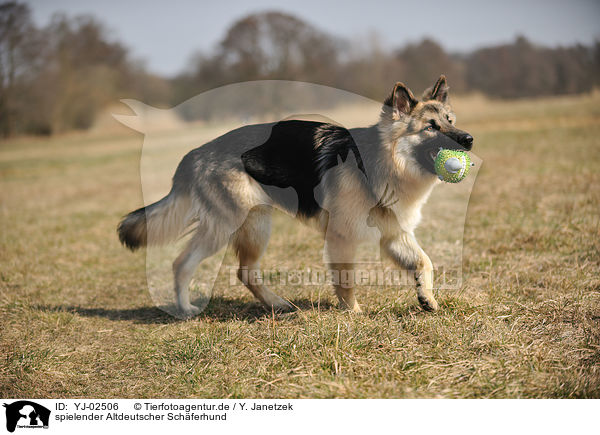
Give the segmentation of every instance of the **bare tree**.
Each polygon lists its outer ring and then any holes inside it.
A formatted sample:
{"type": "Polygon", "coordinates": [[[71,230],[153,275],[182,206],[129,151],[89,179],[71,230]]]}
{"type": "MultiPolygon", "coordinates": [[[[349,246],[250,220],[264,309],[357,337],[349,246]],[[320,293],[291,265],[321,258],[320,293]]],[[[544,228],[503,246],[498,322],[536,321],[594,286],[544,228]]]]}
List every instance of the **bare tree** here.
{"type": "Polygon", "coordinates": [[[0,5],[0,129],[3,136],[12,135],[16,130],[21,109],[19,99],[19,89],[26,88],[26,83],[32,74],[35,61],[36,49],[36,30],[32,22],[29,8],[25,5],[14,2],[9,2],[0,5]]]}

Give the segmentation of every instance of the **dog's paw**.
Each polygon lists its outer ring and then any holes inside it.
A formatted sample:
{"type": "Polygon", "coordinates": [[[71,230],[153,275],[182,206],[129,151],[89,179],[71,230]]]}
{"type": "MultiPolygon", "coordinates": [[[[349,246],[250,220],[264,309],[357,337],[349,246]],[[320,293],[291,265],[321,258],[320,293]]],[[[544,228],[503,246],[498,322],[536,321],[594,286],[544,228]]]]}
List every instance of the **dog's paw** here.
{"type": "Polygon", "coordinates": [[[353,313],[360,314],[361,314],[364,312],[358,304],[355,304],[350,311],[353,313]]]}
{"type": "Polygon", "coordinates": [[[432,297],[427,297],[422,295],[418,295],[418,300],[422,308],[426,311],[433,312],[433,311],[437,311],[439,307],[437,301],[432,297]]]}
{"type": "Polygon", "coordinates": [[[287,313],[295,311],[296,309],[295,307],[283,298],[277,296],[277,299],[273,298],[274,299],[264,306],[270,311],[281,314],[282,313],[287,313]]]}
{"type": "Polygon", "coordinates": [[[198,315],[201,311],[201,309],[194,305],[190,304],[184,307],[179,307],[178,313],[181,318],[185,319],[189,319],[198,315]]]}
{"type": "Polygon", "coordinates": [[[296,308],[288,302],[283,299],[279,302],[271,306],[272,310],[276,312],[277,313],[288,313],[292,312],[296,310],[296,308]]]}
{"type": "Polygon", "coordinates": [[[352,306],[350,306],[344,302],[340,302],[338,306],[340,310],[352,313],[360,314],[363,313],[363,312],[361,308],[358,303],[354,302],[352,306]]]}

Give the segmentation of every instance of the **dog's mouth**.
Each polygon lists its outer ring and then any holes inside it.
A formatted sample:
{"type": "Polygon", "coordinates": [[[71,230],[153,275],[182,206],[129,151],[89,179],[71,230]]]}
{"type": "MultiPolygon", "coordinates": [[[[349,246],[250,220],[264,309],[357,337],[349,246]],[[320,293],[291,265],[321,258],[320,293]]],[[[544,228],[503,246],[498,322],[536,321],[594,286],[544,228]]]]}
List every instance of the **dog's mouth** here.
{"type": "Polygon", "coordinates": [[[415,156],[417,161],[423,169],[432,174],[436,174],[435,169],[435,161],[441,145],[435,144],[427,144],[423,143],[415,149],[415,156]]]}
{"type": "Polygon", "coordinates": [[[435,162],[438,153],[441,148],[455,150],[465,150],[462,146],[444,134],[438,133],[435,137],[429,138],[414,148],[414,155],[417,161],[424,170],[435,175],[435,162]]]}
{"type": "Polygon", "coordinates": [[[432,162],[436,162],[435,161],[437,157],[438,152],[433,150],[429,150],[429,158],[430,158],[432,162]]]}

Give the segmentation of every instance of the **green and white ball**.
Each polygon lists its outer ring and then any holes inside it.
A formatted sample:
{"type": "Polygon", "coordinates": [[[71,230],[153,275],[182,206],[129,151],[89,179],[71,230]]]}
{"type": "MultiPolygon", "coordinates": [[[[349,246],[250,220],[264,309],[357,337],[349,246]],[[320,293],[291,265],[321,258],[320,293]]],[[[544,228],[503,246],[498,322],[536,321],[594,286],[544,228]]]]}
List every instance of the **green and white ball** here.
{"type": "Polygon", "coordinates": [[[441,180],[451,183],[457,183],[463,180],[467,175],[472,164],[470,158],[467,153],[459,150],[440,149],[435,160],[435,170],[441,180]]]}

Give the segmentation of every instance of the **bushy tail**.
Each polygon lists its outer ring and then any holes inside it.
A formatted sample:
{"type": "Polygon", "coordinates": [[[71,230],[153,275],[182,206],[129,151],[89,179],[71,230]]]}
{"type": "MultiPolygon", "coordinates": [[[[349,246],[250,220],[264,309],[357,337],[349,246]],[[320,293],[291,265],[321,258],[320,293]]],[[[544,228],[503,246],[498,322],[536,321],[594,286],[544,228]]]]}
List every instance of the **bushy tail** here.
{"type": "Polygon", "coordinates": [[[168,195],[157,202],[134,211],[125,216],[118,226],[117,231],[122,244],[133,251],[143,246],[160,245],[176,239],[183,233],[190,221],[190,200],[188,195],[176,192],[172,190],[168,195]]]}

